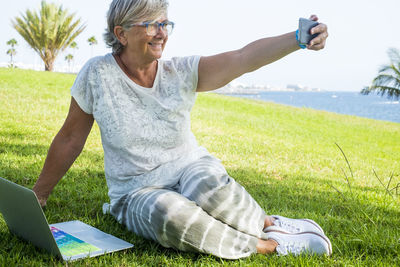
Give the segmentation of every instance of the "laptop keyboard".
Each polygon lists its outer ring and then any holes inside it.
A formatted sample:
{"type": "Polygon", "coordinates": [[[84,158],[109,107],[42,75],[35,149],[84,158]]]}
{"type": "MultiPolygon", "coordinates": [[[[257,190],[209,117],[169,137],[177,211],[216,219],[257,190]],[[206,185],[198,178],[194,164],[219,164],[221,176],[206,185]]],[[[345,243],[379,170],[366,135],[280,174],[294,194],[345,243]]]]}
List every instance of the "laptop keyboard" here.
{"type": "Polygon", "coordinates": [[[77,238],[55,227],[51,226],[50,229],[54,237],[62,255],[67,256],[73,256],[85,253],[95,252],[96,251],[101,250],[101,249],[88,243],[77,238]]]}

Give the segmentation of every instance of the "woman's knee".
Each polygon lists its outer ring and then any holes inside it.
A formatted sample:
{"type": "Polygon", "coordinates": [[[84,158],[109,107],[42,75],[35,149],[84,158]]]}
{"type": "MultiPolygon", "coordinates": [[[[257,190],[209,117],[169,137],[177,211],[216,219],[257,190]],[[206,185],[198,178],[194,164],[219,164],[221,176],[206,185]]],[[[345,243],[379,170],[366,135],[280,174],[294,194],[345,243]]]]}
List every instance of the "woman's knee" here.
{"type": "Polygon", "coordinates": [[[167,247],[173,247],[177,249],[188,251],[192,250],[190,246],[187,245],[191,243],[186,240],[186,233],[188,232],[189,228],[195,226],[195,224],[200,223],[200,221],[192,221],[193,216],[198,213],[200,208],[193,202],[186,199],[176,199],[173,201],[160,201],[155,204],[153,213],[152,214],[152,227],[159,243],[167,247]]]}

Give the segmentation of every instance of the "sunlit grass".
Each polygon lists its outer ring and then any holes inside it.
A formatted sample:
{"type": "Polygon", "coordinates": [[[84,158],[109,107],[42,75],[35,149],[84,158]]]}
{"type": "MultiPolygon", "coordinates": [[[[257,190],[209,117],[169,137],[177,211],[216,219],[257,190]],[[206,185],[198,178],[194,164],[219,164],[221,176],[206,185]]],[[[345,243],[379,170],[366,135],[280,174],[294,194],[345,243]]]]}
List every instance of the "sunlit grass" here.
{"type": "MultiPolygon", "coordinates": [[[[269,214],[280,214],[291,217],[307,217],[319,222],[333,243],[333,255],[329,257],[282,257],[257,255],[237,261],[226,261],[207,255],[177,252],[136,236],[117,223],[112,216],[102,214],[102,204],[108,201],[103,165],[103,154],[98,126],[94,126],[82,154],[51,195],[45,213],[50,223],[78,219],[135,244],[134,249],[76,262],[75,265],[132,266],[155,265],[183,266],[192,265],[269,265],[273,266],[290,265],[360,265],[381,266],[400,265],[400,207],[399,192],[394,189],[400,182],[400,124],[262,102],[210,94],[199,94],[192,115],[192,129],[199,142],[222,161],[230,174],[246,188],[269,214]],[[343,150],[348,160],[348,164],[335,142],[343,150]]],[[[0,176],[31,188],[40,172],[50,143],[62,124],[67,113],[70,100],[69,90],[75,78],[73,75],[0,68],[0,176]]],[[[64,264],[42,251],[10,234],[0,215],[0,266],[13,264],[35,266],[60,265],[64,264]]]]}

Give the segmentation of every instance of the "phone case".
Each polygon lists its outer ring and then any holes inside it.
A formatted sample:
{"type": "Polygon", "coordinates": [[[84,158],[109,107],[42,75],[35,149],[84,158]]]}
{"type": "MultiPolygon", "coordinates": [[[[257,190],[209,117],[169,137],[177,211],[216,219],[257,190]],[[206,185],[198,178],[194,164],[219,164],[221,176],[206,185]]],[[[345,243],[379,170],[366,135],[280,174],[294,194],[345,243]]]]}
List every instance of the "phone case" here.
{"type": "Polygon", "coordinates": [[[300,18],[299,21],[299,44],[304,45],[310,44],[309,43],[310,41],[317,36],[319,35],[317,34],[311,35],[310,31],[311,29],[319,24],[318,22],[303,18],[300,18]]]}

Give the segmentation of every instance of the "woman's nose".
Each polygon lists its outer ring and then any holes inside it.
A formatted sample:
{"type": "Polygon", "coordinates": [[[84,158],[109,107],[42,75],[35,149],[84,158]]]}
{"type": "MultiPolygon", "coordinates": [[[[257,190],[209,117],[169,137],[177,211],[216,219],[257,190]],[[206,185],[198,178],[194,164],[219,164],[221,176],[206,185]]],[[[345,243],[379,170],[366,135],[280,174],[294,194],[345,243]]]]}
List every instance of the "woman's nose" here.
{"type": "Polygon", "coordinates": [[[157,28],[157,32],[155,36],[155,37],[160,38],[166,38],[164,37],[168,36],[168,34],[166,30],[162,30],[164,29],[160,26],[157,28]]]}

